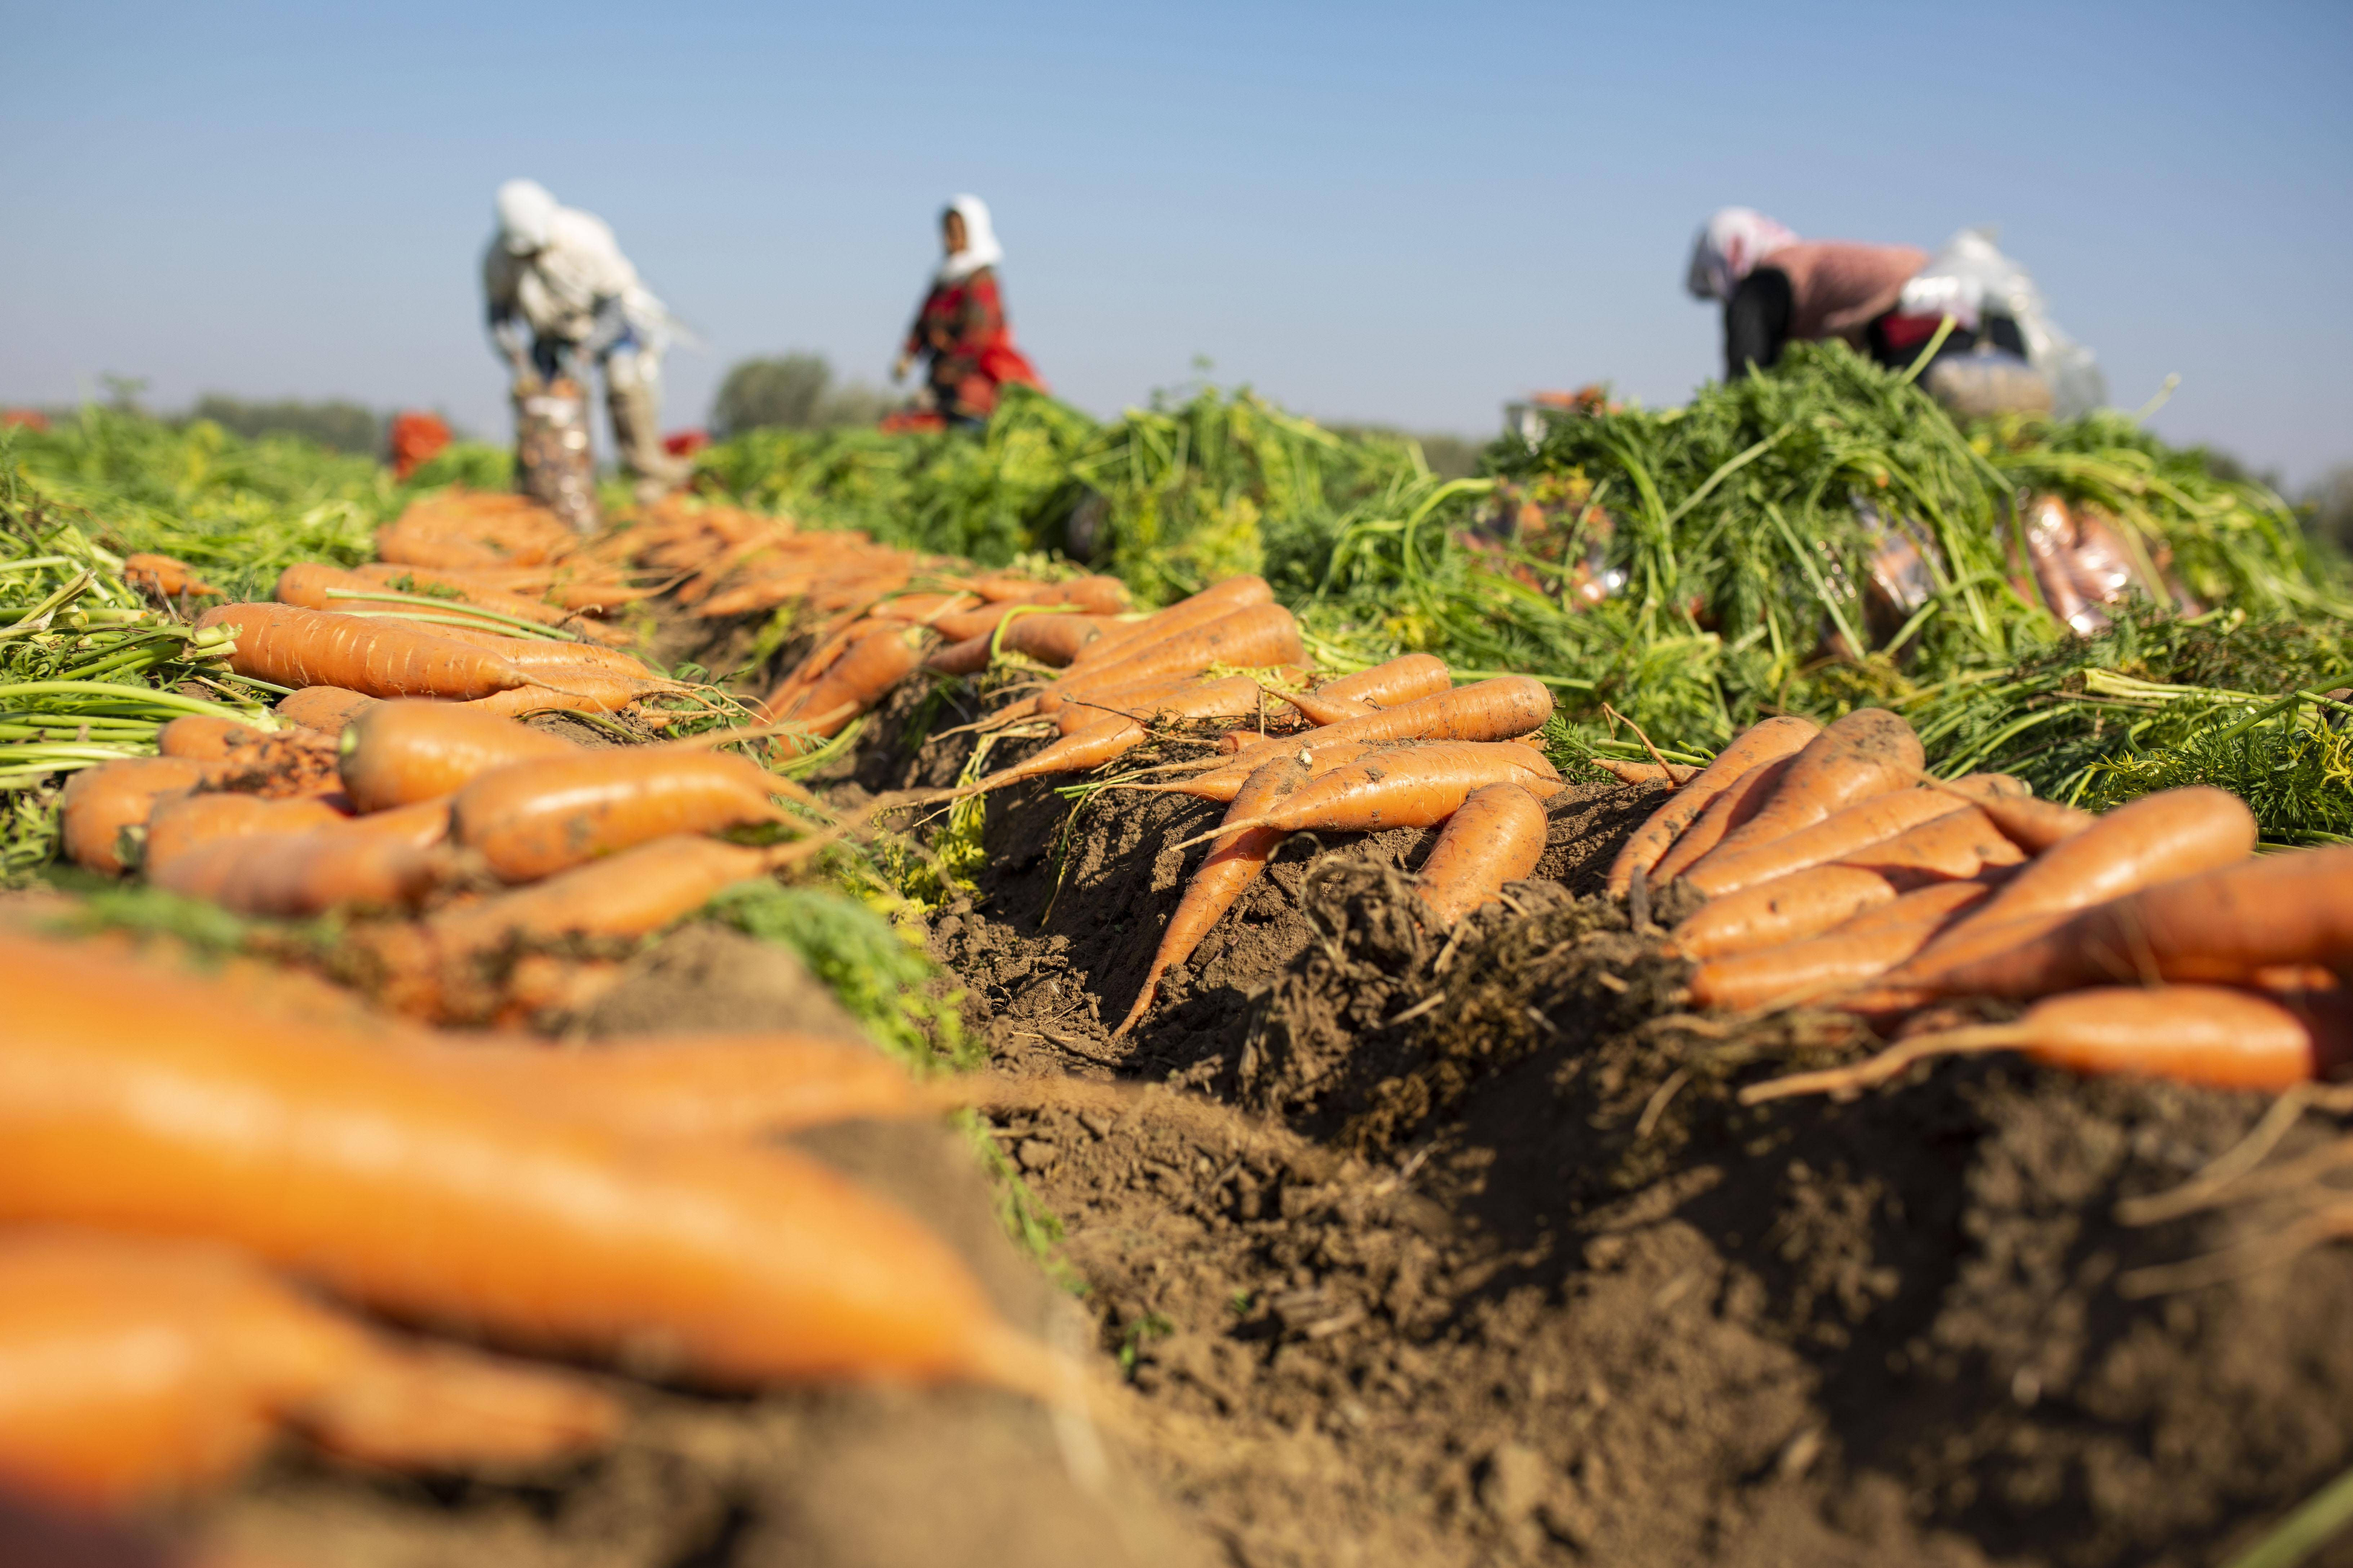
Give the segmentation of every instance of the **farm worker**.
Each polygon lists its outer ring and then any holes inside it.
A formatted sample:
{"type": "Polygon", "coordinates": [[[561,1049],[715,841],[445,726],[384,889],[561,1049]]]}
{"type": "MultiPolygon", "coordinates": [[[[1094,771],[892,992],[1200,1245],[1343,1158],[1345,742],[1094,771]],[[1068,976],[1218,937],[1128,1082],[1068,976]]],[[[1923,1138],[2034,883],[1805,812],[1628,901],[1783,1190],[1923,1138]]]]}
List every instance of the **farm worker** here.
{"type": "Polygon", "coordinates": [[[586,212],[561,206],[543,185],[521,178],[501,185],[496,196],[497,230],[482,259],[489,328],[495,348],[512,366],[519,385],[552,381],[560,375],[584,381],[584,360],[603,367],[608,409],[623,466],[637,480],[640,498],[649,500],[682,482],[691,466],[665,452],[659,432],[659,360],[678,329],[667,308],[644,286],[605,221],[586,212]]]}
{"type": "Polygon", "coordinates": [[[892,374],[893,381],[902,379],[918,356],[928,356],[926,377],[934,407],[948,426],[972,428],[985,425],[1007,384],[1045,387],[1032,365],[1014,345],[995,271],[1003,256],[986,205],[976,195],[958,195],[941,216],[944,259],[909,331],[892,374]]]}
{"type": "Polygon", "coordinates": [[[1689,266],[1686,286],[1694,297],[1724,304],[1725,380],[1736,379],[1753,368],[1771,369],[1788,342],[1841,338],[1862,352],[1873,352],[1871,328],[1895,307],[1904,286],[1929,260],[1926,253],[1915,247],[1840,241],[1802,241],[1788,227],[1748,207],[1730,206],[1715,213],[1696,237],[1689,266]]]}

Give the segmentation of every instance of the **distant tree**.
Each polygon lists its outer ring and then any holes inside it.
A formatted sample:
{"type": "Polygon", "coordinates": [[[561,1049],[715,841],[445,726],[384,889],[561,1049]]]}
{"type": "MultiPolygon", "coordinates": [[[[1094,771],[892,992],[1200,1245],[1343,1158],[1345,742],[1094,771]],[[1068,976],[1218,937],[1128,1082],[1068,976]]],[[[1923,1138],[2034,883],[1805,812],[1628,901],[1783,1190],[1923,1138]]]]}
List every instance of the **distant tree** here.
{"type": "Polygon", "coordinates": [[[188,417],[210,421],[248,440],[270,436],[291,436],[333,449],[365,456],[378,455],[385,440],[385,420],[381,414],[344,400],[252,402],[220,394],[207,394],[198,398],[188,417]]]}
{"type": "Polygon", "coordinates": [[[2307,526],[2314,536],[2327,541],[2348,554],[2353,554],[2353,464],[2336,467],[2307,492],[2305,504],[2308,509],[2307,526]]]}
{"type": "Polygon", "coordinates": [[[888,394],[860,383],[834,386],[830,364],[821,354],[797,352],[780,356],[751,358],[736,363],[726,374],[715,398],[711,417],[713,433],[723,438],[764,426],[814,430],[874,422],[893,402],[888,394]]]}

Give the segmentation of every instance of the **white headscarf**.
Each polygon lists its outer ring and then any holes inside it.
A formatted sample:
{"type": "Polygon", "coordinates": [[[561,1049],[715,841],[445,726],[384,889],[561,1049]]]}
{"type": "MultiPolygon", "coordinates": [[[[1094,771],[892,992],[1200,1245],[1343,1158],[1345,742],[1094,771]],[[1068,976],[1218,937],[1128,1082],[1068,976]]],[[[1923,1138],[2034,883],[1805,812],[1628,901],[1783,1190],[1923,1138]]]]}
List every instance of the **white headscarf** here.
{"type": "Polygon", "coordinates": [[[1728,301],[1738,284],[1771,252],[1796,241],[1799,236],[1781,224],[1750,208],[1731,205],[1716,212],[1703,227],[1694,243],[1685,284],[1693,297],[1728,301]]]}
{"type": "Polygon", "coordinates": [[[547,189],[532,179],[513,179],[500,185],[494,201],[500,232],[506,248],[514,255],[528,255],[546,247],[552,239],[558,203],[547,189]]]}
{"type": "Polygon", "coordinates": [[[979,269],[995,266],[1003,259],[1002,248],[995,236],[988,208],[979,197],[966,194],[955,195],[942,213],[943,222],[948,211],[961,216],[965,232],[965,247],[945,258],[937,273],[937,280],[944,285],[959,282],[979,269]]]}

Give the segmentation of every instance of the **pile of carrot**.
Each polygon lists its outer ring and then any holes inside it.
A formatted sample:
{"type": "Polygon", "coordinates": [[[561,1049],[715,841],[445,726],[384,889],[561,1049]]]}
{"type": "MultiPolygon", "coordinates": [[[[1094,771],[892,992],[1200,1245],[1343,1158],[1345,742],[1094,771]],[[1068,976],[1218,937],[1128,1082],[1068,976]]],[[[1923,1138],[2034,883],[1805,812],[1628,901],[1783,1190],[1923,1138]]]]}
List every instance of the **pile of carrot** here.
{"type": "Polygon", "coordinates": [[[858,1042],[801,1034],[644,1037],[563,1049],[525,1037],[450,1037],[356,1012],[258,964],[204,977],[108,943],[50,942],[0,927],[0,984],[11,1000],[0,1043],[0,1489],[76,1510],[129,1508],[231,1479],[280,1433],[373,1467],[438,1472],[535,1466],[604,1445],[625,1419],[613,1381],[524,1357],[547,1356],[722,1390],[813,1380],[964,1381],[1064,1402],[1076,1393],[1054,1354],[1000,1318],[962,1261],[912,1215],[764,1134],[851,1117],[923,1116],[986,1096],[941,1092],[858,1042]]]}
{"type": "Polygon", "coordinates": [[[1704,900],[1666,934],[1672,952],[1694,962],[1689,997],[1700,1008],[1743,1012],[1810,1003],[1898,1027],[1929,1010],[1984,1002],[2029,1005],[2015,1022],[1915,1034],[1881,1058],[1854,1068],[1787,1078],[1750,1089],[1751,1100],[1816,1089],[1852,1090],[1942,1050],[2013,1049],[2074,1070],[2162,1076],[2219,1087],[2287,1088],[2353,1066],[2353,847],[2256,852],[2256,822],[2236,795],[2204,786],[2164,791],[2097,816],[2041,800],[2002,774],[1938,781],[1925,774],[1920,741],[1894,713],[1862,708],[1822,729],[1799,719],[1773,718],[1743,733],[1707,767],[1680,784],[1623,847],[1610,872],[1610,889],[1641,902],[1677,883],[1704,900]]]}

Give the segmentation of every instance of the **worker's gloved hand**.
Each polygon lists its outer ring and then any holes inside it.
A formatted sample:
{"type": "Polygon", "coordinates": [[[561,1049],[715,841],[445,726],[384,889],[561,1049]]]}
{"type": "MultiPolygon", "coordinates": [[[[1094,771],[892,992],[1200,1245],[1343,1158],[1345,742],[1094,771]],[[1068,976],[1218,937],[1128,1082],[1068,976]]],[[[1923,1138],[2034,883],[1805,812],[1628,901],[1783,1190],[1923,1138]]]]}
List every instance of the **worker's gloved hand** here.
{"type": "Polygon", "coordinates": [[[903,381],[912,365],[913,356],[903,353],[895,361],[891,373],[891,378],[894,384],[903,381]]]}

